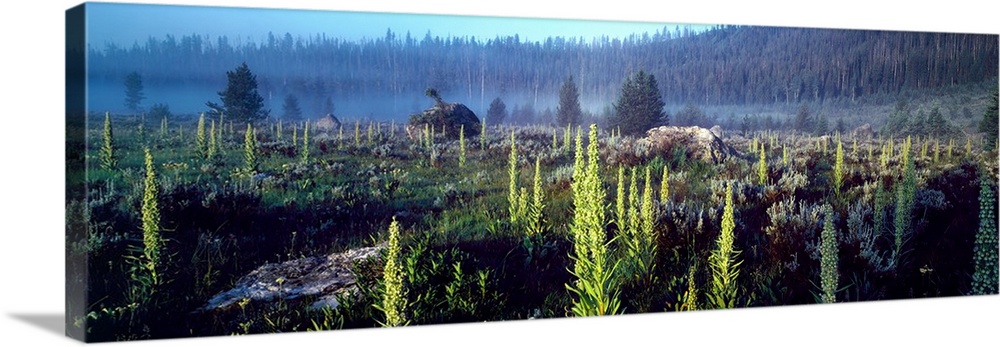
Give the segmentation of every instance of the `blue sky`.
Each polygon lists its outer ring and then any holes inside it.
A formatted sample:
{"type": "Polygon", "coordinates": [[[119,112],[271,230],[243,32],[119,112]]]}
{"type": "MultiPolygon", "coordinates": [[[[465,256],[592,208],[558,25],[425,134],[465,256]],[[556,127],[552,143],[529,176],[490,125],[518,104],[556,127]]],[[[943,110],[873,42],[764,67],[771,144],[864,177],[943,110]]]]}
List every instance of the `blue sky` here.
{"type": "MultiPolygon", "coordinates": [[[[522,41],[541,41],[548,37],[582,37],[588,42],[595,37],[623,38],[632,34],[653,33],[666,27],[671,30],[684,23],[666,23],[499,17],[360,12],[308,10],[290,10],[251,8],[100,3],[89,3],[88,14],[89,21],[88,35],[92,44],[101,47],[108,42],[129,47],[136,42],[142,44],[150,37],[162,38],[168,34],[178,37],[193,34],[206,35],[212,38],[224,35],[229,37],[231,42],[265,42],[269,31],[279,38],[287,32],[297,38],[323,33],[328,37],[338,37],[350,40],[383,37],[389,28],[401,38],[408,32],[419,41],[429,30],[432,36],[467,36],[479,39],[518,35],[522,41]]],[[[705,26],[692,26],[696,29],[705,26]]]]}

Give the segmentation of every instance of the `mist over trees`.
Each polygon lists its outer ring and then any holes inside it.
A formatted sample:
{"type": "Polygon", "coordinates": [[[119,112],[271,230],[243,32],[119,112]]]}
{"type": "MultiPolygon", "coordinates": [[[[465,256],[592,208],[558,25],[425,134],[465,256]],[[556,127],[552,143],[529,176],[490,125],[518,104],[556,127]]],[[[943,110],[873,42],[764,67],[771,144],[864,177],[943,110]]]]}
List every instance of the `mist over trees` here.
{"type": "Polygon", "coordinates": [[[141,77],[137,72],[133,71],[126,76],[124,84],[125,86],[125,99],[124,104],[129,111],[138,113],[141,109],[140,104],[145,98],[143,90],[143,86],[141,77]]]}
{"type": "Polygon", "coordinates": [[[559,96],[559,105],[556,113],[557,117],[556,121],[557,125],[577,124],[581,124],[582,111],[579,102],[579,95],[578,90],[572,76],[569,76],[560,89],[559,96]]]}
{"type": "MultiPolygon", "coordinates": [[[[90,78],[118,82],[130,71],[141,72],[145,84],[190,90],[190,86],[208,86],[216,90],[228,83],[221,73],[244,61],[254,69],[264,107],[281,108],[284,95],[295,94],[306,119],[331,112],[335,103],[344,116],[399,119],[424,108],[423,90],[430,85],[453,101],[466,104],[477,113],[487,113],[494,98],[502,98],[510,108],[506,121],[516,123],[539,121],[560,123],[560,95],[569,75],[577,92],[583,119],[610,115],[624,78],[640,70],[656,77],[663,102],[668,105],[694,105],[703,109],[715,105],[782,105],[791,110],[799,104],[816,105],[815,112],[825,103],[877,98],[888,103],[909,92],[997,80],[998,51],[996,35],[733,26],[719,26],[696,34],[676,28],[621,39],[603,38],[552,37],[535,43],[517,37],[444,37],[387,31],[385,36],[353,42],[320,34],[304,37],[274,34],[262,42],[236,38],[195,35],[154,38],[127,47],[110,44],[89,49],[90,78]],[[556,112],[546,120],[544,110],[551,108],[556,112]]],[[[682,118],[676,124],[716,122],[733,127],[744,124],[747,129],[759,129],[769,124],[789,128],[800,128],[783,119],[707,112],[701,120],[682,118]]],[[[812,122],[802,131],[814,131],[816,124],[812,122]]],[[[843,126],[857,127],[856,120],[843,126]]],[[[172,104],[173,109],[191,109],[172,104]]]]}

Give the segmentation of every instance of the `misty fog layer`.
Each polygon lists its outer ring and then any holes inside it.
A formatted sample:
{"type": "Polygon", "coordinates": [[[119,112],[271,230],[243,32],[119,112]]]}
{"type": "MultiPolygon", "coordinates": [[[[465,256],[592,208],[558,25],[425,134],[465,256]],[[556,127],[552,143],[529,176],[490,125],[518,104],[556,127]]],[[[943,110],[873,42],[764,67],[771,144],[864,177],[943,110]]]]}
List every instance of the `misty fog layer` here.
{"type": "Polygon", "coordinates": [[[557,106],[559,86],[571,75],[579,87],[583,111],[601,115],[612,105],[627,74],[642,69],[656,76],[664,101],[669,105],[727,105],[820,103],[832,100],[851,100],[872,95],[891,96],[909,91],[991,81],[997,78],[997,35],[720,26],[699,34],[666,31],[624,39],[597,39],[587,43],[576,39],[550,38],[541,43],[523,42],[514,36],[486,40],[464,37],[401,36],[388,30],[384,38],[356,42],[329,38],[323,35],[304,38],[272,34],[266,43],[235,45],[225,36],[212,39],[197,35],[148,39],[147,43],[126,47],[111,45],[89,49],[89,107],[92,112],[123,111],[123,79],[133,70],[142,76],[146,97],[142,107],[165,102],[175,114],[206,111],[205,101],[218,102],[217,92],[225,88],[225,73],[245,61],[256,75],[260,92],[273,117],[280,117],[283,97],[293,95],[300,100],[305,117],[314,118],[331,111],[338,116],[400,120],[431,105],[423,90],[435,87],[446,101],[464,103],[478,114],[484,114],[491,100],[501,96],[509,108],[530,106],[538,115],[557,106]]]}

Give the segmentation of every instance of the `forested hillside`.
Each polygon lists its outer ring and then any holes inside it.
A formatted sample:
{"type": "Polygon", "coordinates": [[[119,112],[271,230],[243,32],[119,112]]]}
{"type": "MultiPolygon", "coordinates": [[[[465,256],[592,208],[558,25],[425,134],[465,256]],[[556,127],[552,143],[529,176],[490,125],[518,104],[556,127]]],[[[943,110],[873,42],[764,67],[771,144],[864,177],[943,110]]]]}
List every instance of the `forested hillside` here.
{"type": "Polygon", "coordinates": [[[329,97],[334,103],[346,99],[398,97],[403,94],[421,95],[425,88],[434,87],[447,97],[484,108],[497,95],[530,101],[540,112],[539,102],[553,100],[565,78],[572,75],[576,79],[584,108],[596,112],[614,100],[626,74],[642,69],[656,76],[666,104],[728,105],[817,102],[879,94],[895,95],[901,91],[945,87],[997,79],[998,51],[996,35],[730,26],[718,26],[699,34],[676,28],[624,39],[592,39],[553,37],[540,42],[527,42],[518,37],[437,37],[428,32],[421,37],[388,31],[384,37],[356,42],[319,34],[309,37],[275,34],[262,43],[226,37],[191,36],[154,38],[126,47],[111,44],[90,48],[90,77],[119,84],[130,71],[139,71],[148,85],[175,84],[223,85],[224,71],[244,61],[259,75],[262,92],[282,95],[294,93],[302,99],[310,112],[329,97]]]}

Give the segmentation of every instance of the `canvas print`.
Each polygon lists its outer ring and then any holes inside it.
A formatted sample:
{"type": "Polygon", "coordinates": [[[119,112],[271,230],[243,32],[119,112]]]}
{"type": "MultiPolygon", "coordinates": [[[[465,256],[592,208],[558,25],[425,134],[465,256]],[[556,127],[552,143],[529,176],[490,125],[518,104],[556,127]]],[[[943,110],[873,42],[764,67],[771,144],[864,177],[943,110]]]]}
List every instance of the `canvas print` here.
{"type": "Polygon", "coordinates": [[[114,341],[652,313],[997,294],[998,35],[668,23],[652,23],[183,6],[86,3],[67,11],[66,255],[67,335],[86,341],[114,341]]]}

